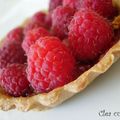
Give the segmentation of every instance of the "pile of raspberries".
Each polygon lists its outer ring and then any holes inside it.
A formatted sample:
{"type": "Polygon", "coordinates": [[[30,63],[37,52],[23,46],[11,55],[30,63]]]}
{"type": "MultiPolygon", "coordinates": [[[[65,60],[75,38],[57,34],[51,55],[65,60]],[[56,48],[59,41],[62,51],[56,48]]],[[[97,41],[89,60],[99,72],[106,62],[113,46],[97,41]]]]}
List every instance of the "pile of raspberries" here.
{"type": "Polygon", "coordinates": [[[50,0],[48,13],[40,11],[34,14],[25,25],[15,28],[8,33],[5,37],[3,41],[0,45],[0,85],[3,90],[9,95],[16,97],[23,96],[27,96],[32,93],[36,94],[41,93],[45,93],[49,92],[54,89],[65,85],[71,82],[76,79],[84,72],[94,65],[99,59],[101,55],[105,53],[111,46],[114,41],[114,31],[111,25],[111,22],[118,13],[117,8],[113,7],[112,0],[50,0]]]}

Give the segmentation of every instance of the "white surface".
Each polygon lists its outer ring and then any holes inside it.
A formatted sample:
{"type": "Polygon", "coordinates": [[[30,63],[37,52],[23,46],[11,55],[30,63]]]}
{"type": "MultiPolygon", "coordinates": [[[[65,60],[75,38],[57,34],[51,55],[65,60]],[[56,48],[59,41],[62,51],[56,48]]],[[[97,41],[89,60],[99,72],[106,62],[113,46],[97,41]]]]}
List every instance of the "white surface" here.
{"type": "MultiPolygon", "coordinates": [[[[113,116],[109,117],[101,117],[97,114],[102,110],[106,109],[105,110],[109,112],[120,112],[120,60],[115,64],[114,64],[110,70],[106,73],[98,78],[85,90],[81,93],[75,96],[66,102],[59,106],[51,110],[46,111],[42,112],[19,112],[15,110],[14,110],[7,112],[0,111],[0,120],[120,120],[120,116],[116,117],[113,116]]],[[[41,9],[47,8],[47,4],[48,0],[0,0],[0,37],[2,38],[6,33],[8,31],[12,28],[21,23],[27,17],[31,15],[36,11],[37,11],[41,9]]]]}

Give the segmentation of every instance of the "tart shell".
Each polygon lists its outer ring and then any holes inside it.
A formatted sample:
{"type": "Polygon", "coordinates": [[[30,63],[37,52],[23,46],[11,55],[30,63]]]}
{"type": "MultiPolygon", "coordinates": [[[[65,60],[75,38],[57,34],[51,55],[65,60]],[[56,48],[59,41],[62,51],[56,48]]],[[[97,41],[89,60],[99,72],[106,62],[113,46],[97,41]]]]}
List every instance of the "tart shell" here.
{"type": "MultiPolygon", "coordinates": [[[[6,111],[11,109],[15,109],[15,108],[21,111],[37,110],[38,111],[49,109],[54,107],[60,104],[66,100],[70,98],[76,94],[79,93],[85,89],[95,78],[104,73],[120,58],[120,40],[118,40],[118,42],[112,47],[109,50],[100,60],[100,61],[87,71],[85,72],[77,78],[77,79],[70,83],[59,88],[55,89],[52,91],[48,93],[35,95],[28,97],[12,97],[8,95],[1,89],[0,90],[0,109],[6,111]]],[[[120,0],[115,0],[115,5],[119,6],[120,4],[120,0]]]]}

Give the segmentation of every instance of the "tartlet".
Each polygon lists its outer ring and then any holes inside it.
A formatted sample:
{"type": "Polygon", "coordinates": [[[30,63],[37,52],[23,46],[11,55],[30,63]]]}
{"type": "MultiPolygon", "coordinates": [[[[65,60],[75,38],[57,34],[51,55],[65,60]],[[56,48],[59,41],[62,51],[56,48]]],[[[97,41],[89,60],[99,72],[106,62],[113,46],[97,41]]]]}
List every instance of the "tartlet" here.
{"type": "MultiPolygon", "coordinates": [[[[97,63],[91,68],[78,77],[77,79],[70,83],[59,88],[52,90],[51,92],[42,94],[34,95],[27,97],[16,97],[8,96],[5,92],[0,89],[0,109],[6,111],[11,109],[15,109],[15,108],[21,111],[38,110],[44,110],[55,107],[71,97],[85,89],[95,78],[104,73],[120,58],[120,40],[117,40],[117,43],[108,50],[108,52],[106,52],[104,56],[101,57],[98,63],[97,63]]],[[[120,28],[120,16],[119,16],[113,21],[113,25],[114,29],[116,29],[120,28]]],[[[120,0],[114,0],[114,4],[119,8],[120,8],[120,0]]],[[[28,21],[29,20],[25,21],[23,25],[28,21]]]]}

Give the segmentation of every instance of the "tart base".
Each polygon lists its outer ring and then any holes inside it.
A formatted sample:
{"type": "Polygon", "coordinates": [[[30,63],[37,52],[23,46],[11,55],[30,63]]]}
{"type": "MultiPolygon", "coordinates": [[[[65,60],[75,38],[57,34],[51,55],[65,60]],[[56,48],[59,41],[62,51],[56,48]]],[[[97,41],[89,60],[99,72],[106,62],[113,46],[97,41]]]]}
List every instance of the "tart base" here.
{"type": "Polygon", "coordinates": [[[11,109],[15,109],[15,108],[21,111],[37,110],[38,111],[44,110],[55,107],[56,106],[60,104],[64,101],[68,99],[74,95],[80,92],[86,88],[96,77],[106,72],[112,65],[114,63],[120,58],[120,39],[104,56],[100,61],[87,71],[84,73],[74,81],[62,87],[56,89],[48,93],[35,95],[30,97],[19,97],[17,98],[6,95],[1,89],[0,92],[0,109],[6,111],[11,109]]]}

